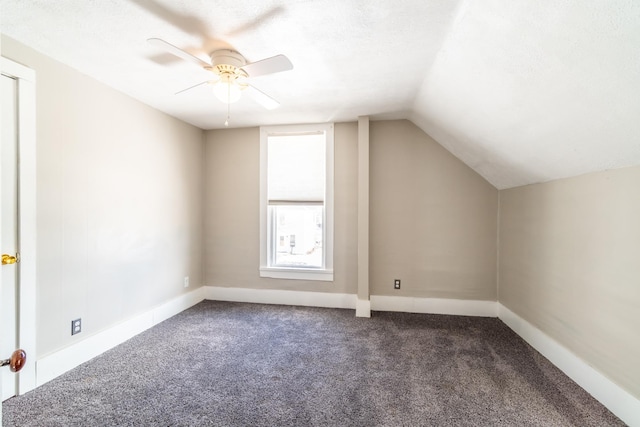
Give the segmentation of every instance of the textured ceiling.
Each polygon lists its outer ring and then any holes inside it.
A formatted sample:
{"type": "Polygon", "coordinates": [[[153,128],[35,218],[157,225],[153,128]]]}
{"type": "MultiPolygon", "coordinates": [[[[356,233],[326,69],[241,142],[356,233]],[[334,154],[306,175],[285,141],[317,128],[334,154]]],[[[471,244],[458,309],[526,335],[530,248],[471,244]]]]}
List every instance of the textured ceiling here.
{"type": "Polygon", "coordinates": [[[231,106],[230,127],[306,122],[351,121],[364,114],[374,119],[409,118],[499,189],[625,166],[640,165],[640,1],[528,0],[378,0],[369,2],[352,0],[217,0],[0,0],[0,32],[158,109],[204,129],[223,128],[227,110],[205,86],[175,95],[179,91],[209,78],[203,69],[165,53],[145,41],[157,36],[202,58],[217,48],[235,48],[251,62],[282,53],[294,63],[294,70],[253,79],[252,84],[281,102],[280,108],[268,112],[246,96],[231,106]]]}

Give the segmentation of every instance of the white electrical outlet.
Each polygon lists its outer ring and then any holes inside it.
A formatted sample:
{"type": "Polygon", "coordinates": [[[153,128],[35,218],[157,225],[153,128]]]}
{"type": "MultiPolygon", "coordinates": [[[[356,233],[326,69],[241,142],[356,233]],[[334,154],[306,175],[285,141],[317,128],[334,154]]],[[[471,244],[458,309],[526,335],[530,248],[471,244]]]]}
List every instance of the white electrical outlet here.
{"type": "Polygon", "coordinates": [[[71,321],[71,335],[73,335],[77,334],[81,332],[81,319],[79,318],[71,321]]]}
{"type": "Polygon", "coordinates": [[[184,279],[184,286],[185,288],[189,287],[189,276],[185,276],[184,279]]]}

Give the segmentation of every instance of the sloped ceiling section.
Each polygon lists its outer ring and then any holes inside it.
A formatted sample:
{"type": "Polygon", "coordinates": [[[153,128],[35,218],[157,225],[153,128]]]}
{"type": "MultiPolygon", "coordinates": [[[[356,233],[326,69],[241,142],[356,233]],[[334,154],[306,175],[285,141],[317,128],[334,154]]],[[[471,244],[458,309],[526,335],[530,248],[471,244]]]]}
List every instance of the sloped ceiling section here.
{"type": "Polygon", "coordinates": [[[410,117],[420,127],[499,189],[540,182],[592,172],[640,164],[640,2],[624,1],[467,1],[460,6],[454,23],[419,91],[410,117]]]}
{"type": "Polygon", "coordinates": [[[146,38],[159,37],[204,59],[213,49],[234,48],[252,61],[283,53],[294,63],[294,70],[257,78],[251,83],[281,102],[279,109],[267,111],[246,96],[230,106],[230,126],[238,127],[274,124],[355,120],[366,114],[373,119],[408,118],[495,186],[501,189],[640,163],[640,1],[526,0],[378,0],[370,2],[355,0],[221,0],[211,1],[189,0],[0,0],[0,32],[166,113],[206,130],[223,127],[228,108],[214,98],[207,85],[176,95],[178,91],[210,78],[208,72],[147,44],[146,38]]]}

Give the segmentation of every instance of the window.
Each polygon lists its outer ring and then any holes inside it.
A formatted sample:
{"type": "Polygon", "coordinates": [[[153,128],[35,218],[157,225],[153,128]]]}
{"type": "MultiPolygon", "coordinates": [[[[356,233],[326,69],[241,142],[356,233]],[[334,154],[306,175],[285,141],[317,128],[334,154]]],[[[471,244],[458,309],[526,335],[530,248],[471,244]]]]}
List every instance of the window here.
{"type": "Polygon", "coordinates": [[[261,127],[261,202],[260,275],[264,277],[333,281],[333,124],[328,124],[261,127]]]}

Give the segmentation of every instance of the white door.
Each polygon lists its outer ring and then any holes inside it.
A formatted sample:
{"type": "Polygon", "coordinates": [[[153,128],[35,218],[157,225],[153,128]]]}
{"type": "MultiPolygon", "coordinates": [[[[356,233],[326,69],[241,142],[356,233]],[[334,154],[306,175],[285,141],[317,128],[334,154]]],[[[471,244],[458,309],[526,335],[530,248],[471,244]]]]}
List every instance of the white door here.
{"type": "MultiPolygon", "coordinates": [[[[19,246],[18,237],[18,178],[17,163],[18,149],[17,126],[17,80],[1,75],[1,87],[2,99],[0,107],[2,112],[1,132],[0,166],[1,170],[0,179],[1,213],[0,240],[0,250],[3,255],[3,263],[0,276],[1,291],[0,296],[0,323],[2,327],[0,335],[0,358],[4,359],[9,357],[18,346],[17,323],[17,306],[19,270],[19,265],[13,257],[17,256],[19,246]]],[[[3,401],[17,394],[17,375],[5,367],[0,370],[1,374],[1,380],[0,390],[3,401]]]]}
{"type": "MultiPolygon", "coordinates": [[[[18,265],[8,258],[8,263],[0,267],[0,360],[11,358],[17,344],[33,357],[36,353],[36,126],[35,71],[4,57],[0,57],[0,132],[0,201],[2,205],[0,212],[0,250],[9,257],[13,257],[20,251],[21,259],[18,265]]],[[[20,359],[20,374],[12,374],[8,366],[0,367],[0,397],[22,394],[34,389],[36,385],[36,360],[20,359]]],[[[2,413],[0,404],[0,427],[2,413]]]]}

